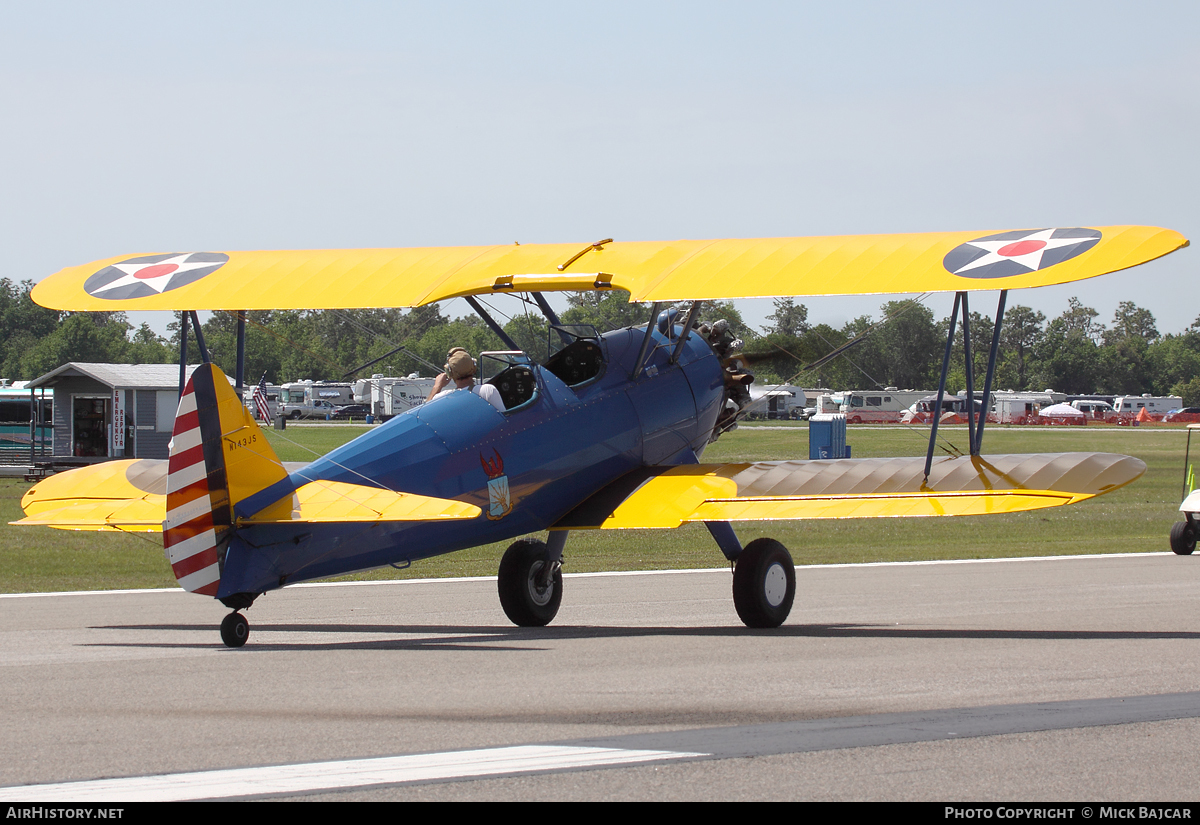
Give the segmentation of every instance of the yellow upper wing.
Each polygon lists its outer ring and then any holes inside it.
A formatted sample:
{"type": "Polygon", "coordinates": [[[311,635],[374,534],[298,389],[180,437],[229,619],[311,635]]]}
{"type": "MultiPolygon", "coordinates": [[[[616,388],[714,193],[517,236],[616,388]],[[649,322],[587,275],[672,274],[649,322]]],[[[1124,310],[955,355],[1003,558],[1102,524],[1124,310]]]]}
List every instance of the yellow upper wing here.
{"type": "Polygon", "coordinates": [[[416,306],[463,295],[510,291],[578,291],[613,288],[628,290],[636,301],[1013,289],[1071,282],[1131,267],[1157,258],[1189,244],[1183,236],[1171,230],[1140,226],[1105,226],[1051,230],[1028,230],[694,241],[543,244],[401,249],[152,253],[118,256],[63,270],[37,284],[32,297],[43,306],[72,311],[305,309],[416,306]],[[981,265],[985,255],[1017,262],[1006,269],[981,265]]]}

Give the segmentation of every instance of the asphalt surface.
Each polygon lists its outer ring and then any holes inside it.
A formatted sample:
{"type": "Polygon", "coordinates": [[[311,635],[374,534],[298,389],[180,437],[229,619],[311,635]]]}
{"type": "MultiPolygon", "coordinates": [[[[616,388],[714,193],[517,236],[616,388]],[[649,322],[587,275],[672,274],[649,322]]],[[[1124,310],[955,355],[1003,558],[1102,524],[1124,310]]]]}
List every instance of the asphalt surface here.
{"type": "MultiPolygon", "coordinates": [[[[226,610],[214,601],[177,591],[0,597],[0,799],[82,799],[95,785],[71,785],[66,791],[19,786],[191,772],[204,783],[174,798],[266,796],[313,799],[656,799],[827,799],[1168,801],[1195,799],[1200,758],[1200,558],[1148,554],[1067,559],[797,568],[798,596],[788,624],[774,631],[747,631],[732,610],[729,571],[567,577],[563,607],[553,626],[537,630],[512,628],[499,609],[494,579],[297,587],[267,595],[250,610],[251,642],[241,650],[225,649],[216,629],[226,610]],[[289,765],[293,784],[270,784],[289,765]],[[212,785],[216,769],[233,784],[212,785]]],[[[135,798],[132,784],[101,798],[135,798]]]]}

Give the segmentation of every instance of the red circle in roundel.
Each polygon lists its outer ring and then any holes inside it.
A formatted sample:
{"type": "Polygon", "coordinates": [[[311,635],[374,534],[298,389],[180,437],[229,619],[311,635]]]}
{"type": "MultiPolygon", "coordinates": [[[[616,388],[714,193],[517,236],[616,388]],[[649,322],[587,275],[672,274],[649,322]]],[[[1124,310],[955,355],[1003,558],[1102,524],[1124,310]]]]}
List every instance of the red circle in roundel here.
{"type": "Polygon", "coordinates": [[[155,266],[148,266],[132,274],[134,278],[145,280],[163,276],[171,273],[175,271],[179,268],[177,264],[162,264],[155,266]]]}
{"type": "Polygon", "coordinates": [[[998,255],[1006,257],[1014,257],[1031,253],[1041,249],[1048,245],[1046,242],[1041,240],[1023,240],[1005,246],[997,250],[998,255]]]}
{"type": "Polygon", "coordinates": [[[1059,227],[1007,231],[976,238],[959,245],[946,254],[943,260],[943,268],[955,276],[973,279],[1001,279],[1043,270],[1081,255],[1096,246],[1102,240],[1102,231],[1086,227],[1059,227]]]}

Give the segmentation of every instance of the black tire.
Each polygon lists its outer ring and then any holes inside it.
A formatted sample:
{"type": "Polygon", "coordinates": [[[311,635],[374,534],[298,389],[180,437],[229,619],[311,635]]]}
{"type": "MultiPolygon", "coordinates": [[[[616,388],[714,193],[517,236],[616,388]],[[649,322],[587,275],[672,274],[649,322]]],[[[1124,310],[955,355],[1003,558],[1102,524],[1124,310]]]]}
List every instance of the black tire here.
{"type": "Polygon", "coordinates": [[[249,634],[249,628],[248,621],[239,613],[235,612],[226,616],[222,622],[220,630],[222,640],[227,647],[234,648],[240,648],[246,644],[249,634]]]}
{"type": "Polygon", "coordinates": [[[1179,555],[1190,555],[1195,551],[1197,540],[1196,531],[1189,520],[1173,524],[1170,534],[1170,546],[1173,552],[1179,555]]]}
{"type": "Polygon", "coordinates": [[[289,416],[291,420],[296,421],[300,420],[302,416],[301,412],[299,410],[295,410],[289,416]]]}
{"type": "Polygon", "coordinates": [[[733,599],[738,615],[746,626],[753,628],[771,628],[780,626],[789,615],[795,595],[795,570],[790,554],[780,542],[765,537],[749,542],[736,561],[733,579],[733,599]]]}
{"type": "Polygon", "coordinates": [[[498,592],[503,611],[513,623],[522,627],[543,627],[553,620],[561,604],[563,589],[561,571],[556,569],[548,586],[542,589],[537,587],[537,577],[547,563],[547,550],[544,542],[534,539],[522,539],[513,543],[505,552],[500,563],[498,578],[498,592]]]}

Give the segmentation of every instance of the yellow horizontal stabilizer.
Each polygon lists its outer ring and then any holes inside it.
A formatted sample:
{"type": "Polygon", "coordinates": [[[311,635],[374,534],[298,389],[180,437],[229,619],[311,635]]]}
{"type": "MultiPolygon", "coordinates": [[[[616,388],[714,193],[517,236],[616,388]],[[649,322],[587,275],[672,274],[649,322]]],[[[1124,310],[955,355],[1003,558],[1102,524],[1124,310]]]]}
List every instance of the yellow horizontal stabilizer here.
{"type": "Polygon", "coordinates": [[[49,476],[28,490],[22,498],[21,505],[26,517],[10,523],[16,525],[52,526],[62,529],[146,532],[161,532],[165,511],[167,461],[134,459],[107,462],[49,476]]]}
{"type": "Polygon", "coordinates": [[[944,516],[1017,512],[1078,502],[1120,488],[1144,474],[1146,464],[1133,457],[1101,453],[971,456],[935,459],[927,482],[924,477],[924,458],[904,458],[761,462],[753,464],[698,465],[640,470],[597,493],[557,523],[553,529],[636,529],[677,527],[686,522],[756,520],[944,516]]]}
{"type": "Polygon", "coordinates": [[[31,295],[40,305],[70,311],[315,309],[417,306],[464,295],[514,291],[576,291],[617,288],[630,291],[633,301],[904,293],[1014,289],[1071,282],[1135,266],[1188,245],[1187,239],[1173,230],[1143,226],[1104,227],[821,237],[546,244],[396,249],[155,253],[123,255],[65,269],[37,283],[31,295]]]}
{"type": "Polygon", "coordinates": [[[22,526],[44,526],[67,530],[137,532],[161,533],[164,504],[136,499],[119,501],[98,501],[83,502],[53,509],[45,509],[37,514],[9,523],[22,526]]]}
{"type": "Polygon", "coordinates": [[[296,494],[299,505],[298,512],[294,511],[291,519],[276,519],[256,517],[239,520],[238,525],[270,524],[291,522],[300,523],[427,521],[477,518],[482,512],[479,507],[465,502],[429,497],[407,493],[397,493],[373,487],[330,481],[314,481],[300,487],[296,494]]]}
{"type": "MultiPolygon", "coordinates": [[[[139,532],[161,532],[166,510],[167,460],[126,460],[107,462],[50,476],[31,488],[21,500],[25,518],[10,523],[25,526],[48,526],[64,529],[139,532]]],[[[289,508],[292,518],[283,517],[272,507],[257,517],[239,521],[239,525],[309,522],[419,521],[478,518],[481,508],[468,503],[404,493],[395,493],[377,488],[337,482],[317,481],[303,485],[296,493],[299,511],[289,508]]],[[[285,465],[283,469],[293,469],[303,465],[285,465]]]]}

